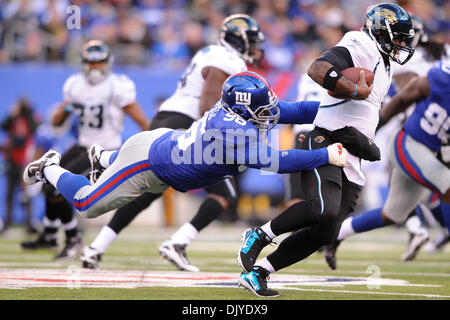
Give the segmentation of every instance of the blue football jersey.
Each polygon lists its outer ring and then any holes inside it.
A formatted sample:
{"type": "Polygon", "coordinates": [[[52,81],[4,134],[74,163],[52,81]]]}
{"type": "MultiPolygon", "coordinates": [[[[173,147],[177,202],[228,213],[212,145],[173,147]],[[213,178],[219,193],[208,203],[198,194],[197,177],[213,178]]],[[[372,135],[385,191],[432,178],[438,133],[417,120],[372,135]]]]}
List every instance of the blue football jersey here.
{"type": "MultiPolygon", "coordinates": [[[[218,103],[200,119],[192,124],[186,131],[172,130],[155,140],[150,147],[149,156],[150,167],[157,177],[177,190],[184,192],[188,190],[206,187],[217,183],[228,176],[235,176],[249,167],[254,168],[260,168],[281,173],[309,170],[328,163],[328,153],[326,148],[314,150],[291,150],[281,151],[266,144],[256,127],[251,123],[236,115],[227,111],[218,103]]],[[[279,101],[280,123],[312,123],[318,108],[319,102],[307,102],[291,103],[279,101]]]]}
{"type": "Polygon", "coordinates": [[[414,111],[405,124],[404,131],[417,141],[421,142],[432,150],[438,152],[442,145],[450,142],[450,60],[446,61],[439,61],[434,67],[430,69],[427,75],[430,87],[430,96],[417,103],[414,111]]]}

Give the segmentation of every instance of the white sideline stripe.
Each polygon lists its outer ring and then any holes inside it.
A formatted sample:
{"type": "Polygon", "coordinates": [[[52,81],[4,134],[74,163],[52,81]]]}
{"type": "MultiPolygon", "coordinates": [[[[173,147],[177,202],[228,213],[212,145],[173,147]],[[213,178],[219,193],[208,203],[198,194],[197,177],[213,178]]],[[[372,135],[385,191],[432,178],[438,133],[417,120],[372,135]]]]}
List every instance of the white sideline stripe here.
{"type": "MultiPolygon", "coordinates": [[[[112,270],[85,270],[74,266],[66,269],[0,269],[0,288],[16,289],[34,287],[70,287],[75,286],[79,288],[95,287],[108,288],[168,287],[174,288],[187,287],[218,287],[235,288],[237,285],[238,273],[211,272],[189,273],[176,271],[112,270]]],[[[274,289],[306,291],[352,293],[373,295],[402,296],[408,296],[434,298],[450,298],[450,296],[426,293],[401,293],[388,292],[330,289],[298,288],[298,286],[315,287],[319,286],[332,287],[345,287],[353,285],[367,285],[371,284],[386,288],[391,286],[412,287],[443,287],[438,285],[417,284],[401,279],[354,277],[307,275],[274,274],[269,284],[274,289]]]]}

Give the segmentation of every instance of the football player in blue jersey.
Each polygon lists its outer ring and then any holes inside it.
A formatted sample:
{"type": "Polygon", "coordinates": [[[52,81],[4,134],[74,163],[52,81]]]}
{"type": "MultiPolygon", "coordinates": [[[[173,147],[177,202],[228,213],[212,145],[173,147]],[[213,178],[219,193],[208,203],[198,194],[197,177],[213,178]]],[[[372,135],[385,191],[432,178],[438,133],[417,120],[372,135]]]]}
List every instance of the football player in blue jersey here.
{"type": "Polygon", "coordinates": [[[102,151],[100,161],[111,164],[92,185],[86,177],[74,174],[59,166],[60,154],[51,150],[37,160],[29,164],[25,169],[23,179],[29,185],[41,180],[54,186],[84,217],[93,218],[124,205],[145,192],[160,193],[170,186],[182,192],[215,184],[228,176],[236,176],[248,167],[268,170],[280,173],[285,173],[311,169],[327,164],[344,167],[346,163],[347,151],[340,143],[335,143],[327,147],[314,150],[290,150],[280,151],[264,143],[264,136],[278,123],[311,123],[315,117],[320,103],[315,101],[295,102],[280,101],[266,80],[258,74],[250,72],[242,72],[229,77],[223,85],[221,100],[199,120],[193,123],[189,130],[175,130],[164,128],[138,133],[127,140],[118,151],[102,151]]]}
{"type": "Polygon", "coordinates": [[[327,263],[332,269],[336,269],[336,250],[341,241],[351,235],[372,230],[396,223],[403,223],[409,214],[430,190],[439,194],[441,201],[440,211],[441,215],[440,219],[450,231],[450,87],[450,60],[441,60],[432,67],[426,76],[414,78],[382,109],[380,117],[387,122],[395,115],[403,111],[412,104],[416,103],[415,109],[404,125],[391,140],[389,148],[389,159],[393,167],[390,179],[390,188],[388,197],[383,207],[366,212],[354,217],[347,218],[343,223],[336,241],[327,248],[327,263]]]}

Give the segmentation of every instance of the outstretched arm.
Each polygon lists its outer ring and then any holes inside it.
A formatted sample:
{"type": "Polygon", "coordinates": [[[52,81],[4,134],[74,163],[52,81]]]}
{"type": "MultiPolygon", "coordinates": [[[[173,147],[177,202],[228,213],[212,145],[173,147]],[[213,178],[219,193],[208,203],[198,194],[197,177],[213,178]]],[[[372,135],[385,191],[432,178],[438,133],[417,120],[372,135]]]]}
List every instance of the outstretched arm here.
{"type": "Polygon", "coordinates": [[[135,102],[123,107],[124,112],[126,113],[140,126],[141,130],[146,131],[144,130],[149,130],[150,124],[150,122],[148,118],[142,109],[137,102],[135,102]]]}
{"type": "Polygon", "coordinates": [[[340,143],[336,143],[327,147],[313,150],[303,150],[295,149],[280,151],[272,147],[262,143],[250,143],[244,151],[244,146],[237,146],[237,156],[234,160],[239,164],[252,168],[262,169],[278,173],[288,173],[314,169],[322,165],[331,164],[342,167],[346,166],[347,151],[340,143]]]}
{"type": "Polygon", "coordinates": [[[202,71],[202,75],[205,81],[199,103],[199,108],[201,116],[219,101],[221,96],[222,85],[228,77],[230,75],[217,68],[213,67],[205,67],[202,71]]]}
{"type": "Polygon", "coordinates": [[[416,77],[414,78],[384,106],[383,107],[380,114],[380,123],[385,124],[393,117],[399,113],[407,109],[410,105],[423,99],[429,96],[430,90],[428,79],[425,75],[424,77],[416,77]]]}
{"type": "Polygon", "coordinates": [[[320,103],[319,101],[306,101],[290,102],[279,100],[278,105],[280,112],[280,118],[279,123],[284,124],[304,124],[313,123],[315,117],[317,113],[320,103]]]}
{"type": "Polygon", "coordinates": [[[52,125],[57,127],[63,125],[63,124],[71,114],[73,110],[70,106],[69,102],[65,101],[63,101],[54,112],[52,116],[52,125]]]}

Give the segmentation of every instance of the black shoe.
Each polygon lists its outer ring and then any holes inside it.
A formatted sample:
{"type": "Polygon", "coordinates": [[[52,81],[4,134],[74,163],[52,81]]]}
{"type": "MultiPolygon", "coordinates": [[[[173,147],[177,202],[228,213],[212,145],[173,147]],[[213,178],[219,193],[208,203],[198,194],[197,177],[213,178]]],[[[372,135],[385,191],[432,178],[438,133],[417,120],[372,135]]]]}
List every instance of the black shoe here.
{"type": "Polygon", "coordinates": [[[267,281],[269,278],[269,271],[259,266],[255,266],[249,273],[242,272],[238,280],[238,286],[242,286],[250,291],[256,295],[260,297],[275,297],[279,296],[279,292],[278,292],[267,287],[267,281]]]}
{"type": "Polygon", "coordinates": [[[328,266],[333,270],[337,269],[336,251],[342,240],[335,240],[330,244],[324,247],[323,253],[324,255],[325,260],[328,266]]]}
{"type": "Polygon", "coordinates": [[[265,232],[260,228],[250,228],[245,230],[241,237],[242,242],[237,255],[237,259],[239,264],[244,271],[249,272],[251,271],[256,260],[263,248],[272,242],[265,232]]]}
{"type": "Polygon", "coordinates": [[[51,238],[48,233],[47,234],[43,232],[39,235],[37,239],[33,241],[25,241],[21,243],[21,245],[22,249],[29,250],[35,250],[44,248],[53,250],[57,249],[58,245],[58,244],[57,240],[53,234],[51,238]]]}
{"type": "Polygon", "coordinates": [[[26,232],[29,234],[35,234],[39,233],[38,229],[31,225],[28,225],[26,229],[26,232]]]}
{"type": "Polygon", "coordinates": [[[84,246],[84,243],[81,237],[82,236],[73,236],[75,237],[68,238],[66,241],[65,247],[63,249],[59,254],[54,257],[54,259],[58,260],[59,259],[68,259],[73,258],[79,254],[84,246]]]}

